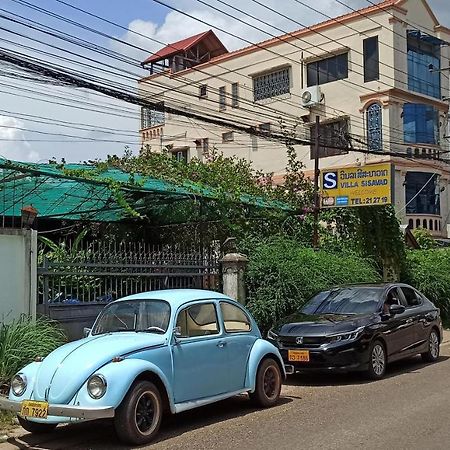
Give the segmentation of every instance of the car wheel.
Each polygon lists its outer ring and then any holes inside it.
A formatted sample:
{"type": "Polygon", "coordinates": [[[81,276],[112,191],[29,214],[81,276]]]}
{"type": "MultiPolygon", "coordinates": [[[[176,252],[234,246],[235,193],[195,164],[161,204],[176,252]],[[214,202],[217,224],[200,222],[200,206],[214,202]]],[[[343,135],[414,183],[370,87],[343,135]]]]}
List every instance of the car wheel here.
{"type": "Polygon", "coordinates": [[[429,336],[428,343],[428,348],[427,352],[421,354],[423,360],[427,362],[434,362],[438,360],[440,353],[440,341],[439,336],[436,330],[432,329],[429,336]]]}
{"type": "Polygon", "coordinates": [[[376,340],[371,344],[369,354],[369,361],[368,374],[369,378],[375,380],[380,379],[384,377],[386,371],[387,361],[386,351],[384,346],[381,341],[376,340]]]}
{"type": "Polygon", "coordinates": [[[34,434],[40,434],[49,433],[55,429],[57,425],[57,424],[44,423],[38,422],[33,422],[26,419],[20,416],[17,416],[18,421],[20,425],[23,428],[27,431],[34,434]]]}
{"type": "Polygon", "coordinates": [[[254,392],[250,394],[250,398],[257,406],[266,408],[272,406],[278,402],[281,390],[282,378],[279,366],[275,360],[269,358],[262,361],[259,366],[256,376],[256,384],[254,392]]]}
{"type": "Polygon", "coordinates": [[[154,438],[158,431],[161,423],[163,411],[161,396],[157,387],[152,383],[148,381],[139,381],[132,386],[119,407],[116,410],[114,424],[119,439],[123,442],[129,444],[140,445],[148,443],[154,438]]]}

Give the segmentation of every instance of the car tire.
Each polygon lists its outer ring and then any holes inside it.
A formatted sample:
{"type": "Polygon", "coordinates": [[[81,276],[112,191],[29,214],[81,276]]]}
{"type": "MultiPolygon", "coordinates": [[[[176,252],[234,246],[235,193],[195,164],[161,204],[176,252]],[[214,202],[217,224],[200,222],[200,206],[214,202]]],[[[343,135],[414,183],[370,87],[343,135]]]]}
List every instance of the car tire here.
{"type": "Polygon", "coordinates": [[[57,424],[44,423],[38,422],[33,422],[26,419],[20,416],[16,416],[21,427],[27,431],[34,434],[43,434],[52,432],[56,428],[57,424]]]}
{"type": "Polygon", "coordinates": [[[429,335],[428,342],[428,351],[421,354],[422,359],[426,362],[431,362],[429,363],[435,362],[439,359],[440,351],[440,340],[438,332],[434,329],[432,329],[429,335]]]}
{"type": "Polygon", "coordinates": [[[282,381],[282,377],[280,369],[276,361],[271,358],[266,358],[260,364],[256,376],[256,382],[255,391],[250,394],[250,398],[256,406],[266,408],[273,406],[278,402],[281,390],[282,381]]]}
{"type": "Polygon", "coordinates": [[[160,393],[157,387],[152,383],[148,381],[139,381],[134,383],[126,395],[120,406],[116,409],[114,421],[114,426],[119,439],[126,444],[139,445],[146,444],[153,440],[157,433],[161,424],[163,412],[163,406],[160,393]]]}
{"type": "Polygon", "coordinates": [[[382,342],[376,339],[370,346],[369,355],[368,369],[367,373],[369,378],[373,380],[377,380],[383,378],[386,372],[387,360],[386,349],[382,342]]]}

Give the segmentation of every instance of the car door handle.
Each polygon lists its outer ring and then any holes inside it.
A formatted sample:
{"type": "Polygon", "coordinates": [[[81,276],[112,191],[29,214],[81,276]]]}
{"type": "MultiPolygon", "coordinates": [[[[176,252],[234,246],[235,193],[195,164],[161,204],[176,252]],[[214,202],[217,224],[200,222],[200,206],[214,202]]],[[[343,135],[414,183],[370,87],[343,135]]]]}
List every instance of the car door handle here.
{"type": "Polygon", "coordinates": [[[217,345],[217,347],[222,348],[224,348],[226,346],[226,342],[224,341],[220,341],[217,345]]]}

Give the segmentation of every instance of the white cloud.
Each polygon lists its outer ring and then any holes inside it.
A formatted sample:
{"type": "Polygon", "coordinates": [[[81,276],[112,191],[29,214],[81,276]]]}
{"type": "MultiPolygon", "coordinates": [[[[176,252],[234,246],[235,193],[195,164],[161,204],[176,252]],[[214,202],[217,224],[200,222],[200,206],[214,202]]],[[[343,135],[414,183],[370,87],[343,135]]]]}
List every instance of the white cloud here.
{"type": "Polygon", "coordinates": [[[24,133],[20,128],[24,128],[24,123],[16,118],[0,115],[0,156],[9,159],[28,161],[34,161],[39,159],[39,154],[31,148],[30,144],[26,141],[24,133]]]}

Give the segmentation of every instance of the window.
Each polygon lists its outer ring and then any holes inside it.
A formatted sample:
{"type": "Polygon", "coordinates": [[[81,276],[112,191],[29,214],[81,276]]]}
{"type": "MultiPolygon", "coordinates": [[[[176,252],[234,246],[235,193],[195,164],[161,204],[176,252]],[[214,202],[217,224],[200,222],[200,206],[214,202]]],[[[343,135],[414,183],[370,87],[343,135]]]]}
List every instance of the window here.
{"type": "Polygon", "coordinates": [[[188,150],[187,148],[184,148],[180,149],[173,149],[172,152],[173,156],[175,157],[177,161],[187,163],[188,161],[188,150]]]}
{"type": "Polygon", "coordinates": [[[252,134],[251,137],[251,144],[252,152],[256,152],[258,149],[258,139],[256,135],[252,134]]]}
{"type": "MultiPolygon", "coordinates": [[[[165,121],[165,115],[164,111],[158,110],[154,108],[148,107],[141,107],[141,129],[153,127],[159,125],[164,125],[165,121]]],[[[158,108],[164,109],[164,102],[160,102],[158,104],[158,108]]]]}
{"type": "Polygon", "coordinates": [[[239,106],[239,84],[237,83],[232,83],[231,87],[232,91],[232,93],[231,104],[232,108],[238,108],[239,106]]]}
{"type": "Polygon", "coordinates": [[[413,289],[406,287],[400,287],[400,288],[403,293],[406,300],[406,305],[404,306],[410,307],[419,306],[422,302],[417,293],[413,289]]]}
{"type": "Polygon", "coordinates": [[[233,142],[234,140],[234,133],[232,131],[228,132],[222,133],[222,142],[224,143],[229,142],[233,142]]]}
{"type": "Polygon", "coordinates": [[[253,78],[253,85],[254,101],[257,101],[275,97],[290,93],[290,68],[283,68],[283,69],[262,75],[253,78]]]}
{"type": "Polygon", "coordinates": [[[223,86],[219,88],[219,109],[221,110],[225,110],[226,108],[226,91],[225,86],[223,86]]]}
{"type": "Polygon", "coordinates": [[[197,139],[195,140],[196,148],[197,151],[202,151],[202,153],[208,153],[209,149],[209,138],[205,138],[201,139],[197,139]]]}
{"type": "MultiPolygon", "coordinates": [[[[349,146],[348,137],[348,119],[339,119],[341,120],[326,123],[319,126],[319,158],[339,155],[348,153],[348,151],[342,148],[346,148],[349,146]]],[[[315,136],[315,128],[314,126],[310,128],[310,137],[312,142],[314,142],[315,136]]],[[[311,146],[311,159],[314,159],[315,155],[314,143],[311,146]]]]}
{"type": "Polygon", "coordinates": [[[367,139],[368,147],[369,151],[382,151],[382,109],[380,105],[375,103],[368,107],[366,112],[367,128],[367,139]]]}
{"type": "Polygon", "coordinates": [[[408,89],[412,91],[438,98],[441,97],[440,72],[435,71],[431,73],[428,67],[432,65],[435,69],[440,69],[440,41],[434,37],[424,34],[416,30],[408,30],[407,44],[408,72],[408,89]]]}
{"type": "Polygon", "coordinates": [[[271,128],[271,124],[269,121],[268,123],[264,123],[259,125],[259,132],[263,133],[270,134],[271,128]]]}
{"type": "Polygon", "coordinates": [[[348,53],[344,53],[339,55],[313,62],[307,64],[307,87],[312,86],[319,85],[338,80],[348,78],[348,53]]]}
{"type": "Polygon", "coordinates": [[[364,82],[367,82],[379,79],[379,58],[378,37],[376,36],[366,39],[364,39],[363,44],[364,66],[364,82]]]}
{"type": "Polygon", "coordinates": [[[406,212],[408,214],[425,214],[440,215],[440,192],[438,179],[439,179],[438,175],[434,173],[424,172],[413,172],[411,171],[406,174],[405,180],[406,184],[405,190],[406,212]]]}
{"type": "Polygon", "coordinates": [[[219,333],[219,329],[216,311],[214,304],[210,303],[204,303],[191,306],[181,311],[178,316],[176,326],[180,328],[181,337],[187,338],[188,337],[203,336],[217,334],[219,333]]]}
{"type": "Polygon", "coordinates": [[[438,144],[439,138],[439,118],[438,111],[432,106],[422,104],[406,103],[403,107],[404,142],[409,143],[438,144]]]}
{"type": "Polygon", "coordinates": [[[199,86],[199,96],[200,98],[204,98],[207,97],[207,85],[205,84],[199,86]]]}
{"type": "Polygon", "coordinates": [[[220,304],[225,330],[228,333],[247,332],[251,330],[251,324],[250,320],[243,310],[236,306],[229,303],[221,302],[220,304]]]}

